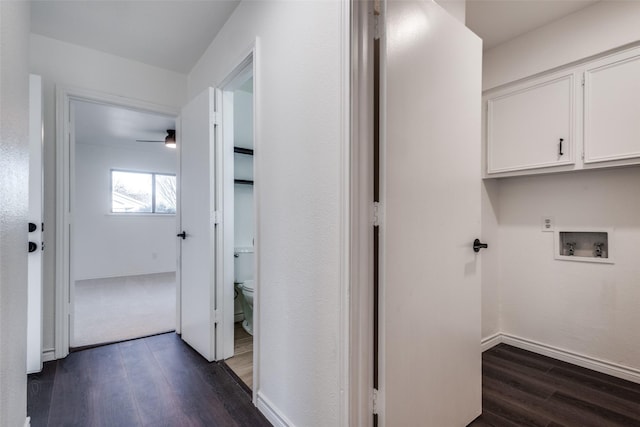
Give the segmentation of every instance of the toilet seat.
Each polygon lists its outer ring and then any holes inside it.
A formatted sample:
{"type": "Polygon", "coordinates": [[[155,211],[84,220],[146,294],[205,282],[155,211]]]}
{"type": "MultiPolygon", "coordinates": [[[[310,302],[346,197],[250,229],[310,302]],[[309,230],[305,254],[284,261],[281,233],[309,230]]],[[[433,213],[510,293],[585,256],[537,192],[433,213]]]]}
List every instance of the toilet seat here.
{"type": "Polygon", "coordinates": [[[249,292],[253,292],[254,290],[254,280],[248,280],[239,285],[243,291],[249,292]]]}

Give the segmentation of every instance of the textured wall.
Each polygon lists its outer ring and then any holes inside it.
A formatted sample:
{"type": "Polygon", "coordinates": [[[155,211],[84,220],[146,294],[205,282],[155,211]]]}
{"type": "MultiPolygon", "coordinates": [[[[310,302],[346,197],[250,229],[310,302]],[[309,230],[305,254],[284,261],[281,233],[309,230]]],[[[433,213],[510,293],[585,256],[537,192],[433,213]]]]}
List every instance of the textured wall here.
{"type": "MultiPolygon", "coordinates": [[[[598,170],[485,181],[486,195],[483,201],[483,237],[489,241],[497,254],[483,259],[483,337],[499,331],[578,353],[635,368],[640,368],[640,354],[635,326],[639,321],[637,306],[640,301],[638,260],[640,256],[640,233],[638,187],[640,180],[640,168],[634,167],[626,169],[598,170]],[[605,265],[553,260],[553,234],[540,232],[541,215],[555,216],[556,227],[615,227],[616,265],[605,265]]],[[[640,2],[600,2],[485,52],[483,77],[485,90],[627,44],[640,41],[640,2]]]]}
{"type": "Polygon", "coordinates": [[[232,71],[258,36],[260,47],[257,81],[256,134],[256,198],[259,205],[259,234],[256,239],[258,253],[260,312],[257,321],[260,331],[257,391],[260,399],[268,399],[294,426],[339,426],[340,388],[340,361],[341,247],[341,192],[344,188],[341,176],[343,145],[340,113],[343,109],[341,86],[342,63],[341,58],[341,3],[337,1],[270,1],[241,3],[189,76],[189,94],[191,98],[206,88],[218,84],[232,71]]]}
{"type": "MultiPolygon", "coordinates": [[[[56,186],[55,171],[55,85],[60,84],[83,88],[179,108],[186,102],[186,76],[178,73],[162,69],[83,47],[32,34],[30,50],[30,72],[43,76],[44,142],[44,216],[45,225],[44,240],[48,248],[56,248],[55,223],[55,190],[56,186]]],[[[44,251],[43,289],[43,349],[48,350],[54,348],[54,317],[55,255],[53,250],[44,251]]]]}
{"type": "Polygon", "coordinates": [[[74,239],[74,263],[76,280],[168,272],[176,271],[176,215],[143,215],[111,214],[111,169],[132,170],[175,174],[177,167],[176,150],[165,148],[163,144],[147,148],[129,148],[99,144],[76,144],[76,223],[74,239]]]}
{"type": "Polygon", "coordinates": [[[29,113],[28,104],[29,87],[28,62],[30,11],[28,2],[14,1],[0,1],[0,426],[17,427],[24,425],[26,417],[26,346],[27,324],[27,256],[28,132],[29,113]]]}

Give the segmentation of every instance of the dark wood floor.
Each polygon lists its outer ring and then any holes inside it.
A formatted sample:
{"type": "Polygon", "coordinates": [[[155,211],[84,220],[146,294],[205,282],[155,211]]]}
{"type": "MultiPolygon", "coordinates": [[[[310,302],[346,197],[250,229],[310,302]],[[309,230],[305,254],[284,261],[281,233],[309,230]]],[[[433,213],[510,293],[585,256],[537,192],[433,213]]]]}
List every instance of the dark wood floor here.
{"type": "Polygon", "coordinates": [[[251,403],[251,397],[219,363],[209,363],[189,347],[174,333],[169,333],[76,352],[61,360],[45,363],[43,371],[28,377],[28,413],[33,427],[46,426],[127,426],[271,426],[251,403]]]}
{"type": "Polygon", "coordinates": [[[501,344],[483,353],[483,415],[469,425],[472,427],[492,426],[497,427],[527,426],[556,427],[566,426],[595,427],[623,426],[627,427],[640,426],[640,385],[506,345],[501,344]]]}

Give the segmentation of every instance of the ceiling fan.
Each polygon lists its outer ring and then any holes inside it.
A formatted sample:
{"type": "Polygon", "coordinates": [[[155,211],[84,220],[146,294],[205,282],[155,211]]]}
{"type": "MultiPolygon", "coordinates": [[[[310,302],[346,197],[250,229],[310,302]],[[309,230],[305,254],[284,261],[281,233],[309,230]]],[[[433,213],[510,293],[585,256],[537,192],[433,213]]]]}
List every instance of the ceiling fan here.
{"type": "Polygon", "coordinates": [[[166,147],[174,148],[176,147],[175,130],[173,129],[166,129],[167,135],[164,140],[135,140],[138,142],[164,142],[166,147]]]}

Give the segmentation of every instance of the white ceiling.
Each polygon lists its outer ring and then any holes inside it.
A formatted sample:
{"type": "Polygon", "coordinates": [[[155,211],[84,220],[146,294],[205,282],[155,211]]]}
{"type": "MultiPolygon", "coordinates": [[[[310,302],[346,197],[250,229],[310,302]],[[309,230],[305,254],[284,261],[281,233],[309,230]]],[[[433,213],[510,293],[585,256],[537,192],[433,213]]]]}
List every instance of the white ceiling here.
{"type": "MultiPolygon", "coordinates": [[[[37,0],[32,2],[32,32],[63,41],[87,47],[186,74],[191,70],[237,6],[240,0],[131,0],[124,1],[105,0],[37,0]]],[[[483,39],[485,50],[577,11],[594,3],[599,0],[466,0],[466,25],[483,39]]]]}
{"type": "Polygon", "coordinates": [[[466,7],[466,23],[468,27],[484,40],[483,46],[485,50],[492,48],[522,34],[526,33],[568,15],[597,2],[599,0],[467,0],[466,7]]]}
{"type": "Polygon", "coordinates": [[[157,114],[142,112],[114,106],[74,100],[72,104],[74,109],[75,125],[75,139],[77,144],[108,145],[116,145],[145,150],[152,149],[166,149],[163,142],[137,142],[138,139],[164,141],[167,129],[175,129],[175,118],[157,114]]]}
{"type": "Polygon", "coordinates": [[[31,29],[33,33],[94,49],[182,73],[188,73],[202,55],[239,3],[239,0],[131,0],[125,1],[103,0],[73,0],[69,1],[49,0],[32,1],[31,12],[31,29]]]}

